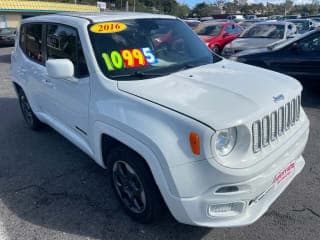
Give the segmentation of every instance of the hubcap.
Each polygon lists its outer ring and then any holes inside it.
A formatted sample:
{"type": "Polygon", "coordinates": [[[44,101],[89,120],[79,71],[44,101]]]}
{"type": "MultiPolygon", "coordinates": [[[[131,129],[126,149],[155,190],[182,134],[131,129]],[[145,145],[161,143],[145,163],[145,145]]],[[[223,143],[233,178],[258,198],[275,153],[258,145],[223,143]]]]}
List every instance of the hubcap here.
{"type": "Polygon", "coordinates": [[[116,161],[113,166],[113,182],[117,192],[121,200],[125,205],[130,210],[135,213],[141,213],[145,210],[146,206],[146,197],[144,189],[139,177],[133,169],[129,164],[123,161],[116,161]]]}
{"type": "Polygon", "coordinates": [[[27,123],[27,124],[32,125],[33,123],[33,116],[31,108],[28,102],[28,101],[25,96],[21,96],[20,99],[21,107],[23,115],[27,123]]]}

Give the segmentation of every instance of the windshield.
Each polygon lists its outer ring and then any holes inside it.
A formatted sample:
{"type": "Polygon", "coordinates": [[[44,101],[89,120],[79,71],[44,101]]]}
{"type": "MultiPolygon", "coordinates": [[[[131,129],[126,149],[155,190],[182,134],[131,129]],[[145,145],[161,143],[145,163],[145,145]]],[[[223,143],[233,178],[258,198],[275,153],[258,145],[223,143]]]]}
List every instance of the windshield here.
{"type": "Polygon", "coordinates": [[[0,29],[0,34],[14,34],[15,31],[17,31],[13,28],[2,28],[4,29],[0,29]]]}
{"type": "Polygon", "coordinates": [[[149,78],[168,74],[189,68],[219,61],[221,58],[213,54],[192,31],[186,24],[179,20],[175,19],[135,19],[131,20],[125,20],[114,22],[106,22],[90,25],[88,29],[98,64],[104,75],[111,79],[122,80],[149,78]]]}
{"type": "Polygon", "coordinates": [[[220,32],[222,28],[222,26],[221,24],[215,25],[210,25],[202,24],[204,25],[199,25],[195,30],[195,31],[198,35],[213,36],[217,36],[220,32]]]}
{"type": "Polygon", "coordinates": [[[253,26],[244,31],[240,36],[240,38],[265,38],[278,39],[282,39],[284,36],[285,31],[285,27],[284,25],[268,24],[259,24],[254,26],[253,26]]]}
{"type": "Polygon", "coordinates": [[[307,21],[295,21],[293,22],[296,26],[298,31],[298,33],[303,33],[307,31],[309,31],[309,22],[307,21]]]}

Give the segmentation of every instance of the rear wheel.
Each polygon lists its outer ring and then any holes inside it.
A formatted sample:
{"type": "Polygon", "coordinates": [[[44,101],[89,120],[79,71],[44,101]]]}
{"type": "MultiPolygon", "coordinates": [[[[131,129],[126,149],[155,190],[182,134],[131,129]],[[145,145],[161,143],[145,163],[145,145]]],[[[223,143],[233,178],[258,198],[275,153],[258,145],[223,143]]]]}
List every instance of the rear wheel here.
{"type": "Polygon", "coordinates": [[[108,165],[111,172],[111,182],[115,193],[120,201],[123,208],[128,215],[135,220],[141,223],[149,223],[154,221],[163,215],[164,203],[161,195],[158,189],[148,166],[142,158],[131,150],[123,146],[120,146],[111,151],[108,158],[108,165]]]}
{"type": "Polygon", "coordinates": [[[27,123],[28,127],[32,129],[33,130],[38,130],[41,126],[42,124],[38,118],[36,117],[31,108],[28,100],[23,90],[19,88],[18,92],[19,102],[22,113],[26,123],[27,123]]]}

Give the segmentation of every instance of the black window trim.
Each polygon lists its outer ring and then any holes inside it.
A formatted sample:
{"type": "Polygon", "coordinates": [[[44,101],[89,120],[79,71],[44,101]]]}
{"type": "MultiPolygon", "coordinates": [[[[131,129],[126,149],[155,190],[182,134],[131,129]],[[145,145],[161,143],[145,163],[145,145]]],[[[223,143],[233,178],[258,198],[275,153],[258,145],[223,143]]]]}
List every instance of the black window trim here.
{"type": "MultiPolygon", "coordinates": [[[[45,62],[47,61],[47,31],[48,25],[60,25],[71,28],[71,29],[75,30],[77,36],[76,41],[76,48],[77,46],[76,53],[76,61],[77,66],[79,64],[79,60],[78,56],[79,52],[79,47],[81,46],[83,54],[86,64],[87,64],[87,61],[80,38],[78,31],[78,29],[72,26],[66,24],[55,22],[27,22],[20,25],[19,46],[19,47],[27,58],[33,62],[43,66],[45,66],[45,62]],[[31,58],[26,55],[26,49],[24,44],[24,48],[22,48],[21,43],[21,31],[23,26],[26,26],[32,24],[38,24],[42,25],[42,39],[41,37],[42,43],[42,49],[41,47],[42,55],[42,61],[40,62],[35,60],[31,58]]],[[[80,79],[86,78],[90,77],[90,71],[87,65],[88,72],[88,74],[81,76],[76,76],[76,72],[74,75],[75,78],[80,79]]],[[[26,37],[26,34],[23,36],[26,37]]],[[[26,39],[27,38],[23,39],[26,40],[26,39]]]]}
{"type": "MultiPolygon", "coordinates": [[[[86,78],[90,77],[90,74],[85,55],[83,49],[78,31],[78,29],[72,26],[66,24],[55,22],[46,22],[45,25],[45,49],[46,61],[47,59],[47,33],[48,25],[58,25],[67,27],[73,29],[76,33],[76,62],[77,66],[79,66],[79,57],[78,59],[80,45],[81,47],[85,61],[87,66],[88,74],[81,76],[76,76],[78,73],[75,72],[74,75],[75,78],[80,79],[86,78]]],[[[76,68],[78,69],[78,67],[76,68]]]]}
{"type": "Polygon", "coordinates": [[[22,51],[26,58],[27,58],[33,62],[39,65],[45,66],[44,55],[46,55],[45,51],[44,50],[44,23],[42,22],[29,22],[21,24],[19,34],[19,47],[22,51]],[[31,58],[26,54],[26,31],[24,35],[24,40],[25,44],[23,48],[22,49],[21,42],[21,37],[22,27],[24,26],[26,27],[32,24],[37,25],[41,25],[42,27],[42,34],[41,38],[42,44],[41,48],[42,54],[42,60],[41,62],[31,58]]]}

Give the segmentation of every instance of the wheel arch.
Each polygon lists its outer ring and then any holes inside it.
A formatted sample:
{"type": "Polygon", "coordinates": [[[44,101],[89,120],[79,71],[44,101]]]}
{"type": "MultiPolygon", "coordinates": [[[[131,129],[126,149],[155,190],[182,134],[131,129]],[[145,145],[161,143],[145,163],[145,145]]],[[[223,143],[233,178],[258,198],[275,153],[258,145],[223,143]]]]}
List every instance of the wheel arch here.
{"type": "Polygon", "coordinates": [[[157,186],[166,204],[173,216],[177,219],[184,219],[188,218],[185,211],[177,198],[178,194],[174,181],[171,175],[169,170],[164,170],[160,163],[160,156],[155,153],[152,149],[140,140],[121,130],[113,126],[107,125],[102,122],[95,122],[94,126],[95,152],[95,161],[101,166],[105,168],[107,167],[104,158],[108,152],[113,147],[118,144],[124,145],[133,151],[144,159],[150,170],[157,186]],[[104,146],[105,142],[108,145],[104,146]],[[110,149],[107,149],[109,145],[110,149]]]}
{"type": "Polygon", "coordinates": [[[21,89],[23,92],[23,89],[18,83],[13,81],[12,83],[15,91],[18,95],[18,93],[21,89]]]}

